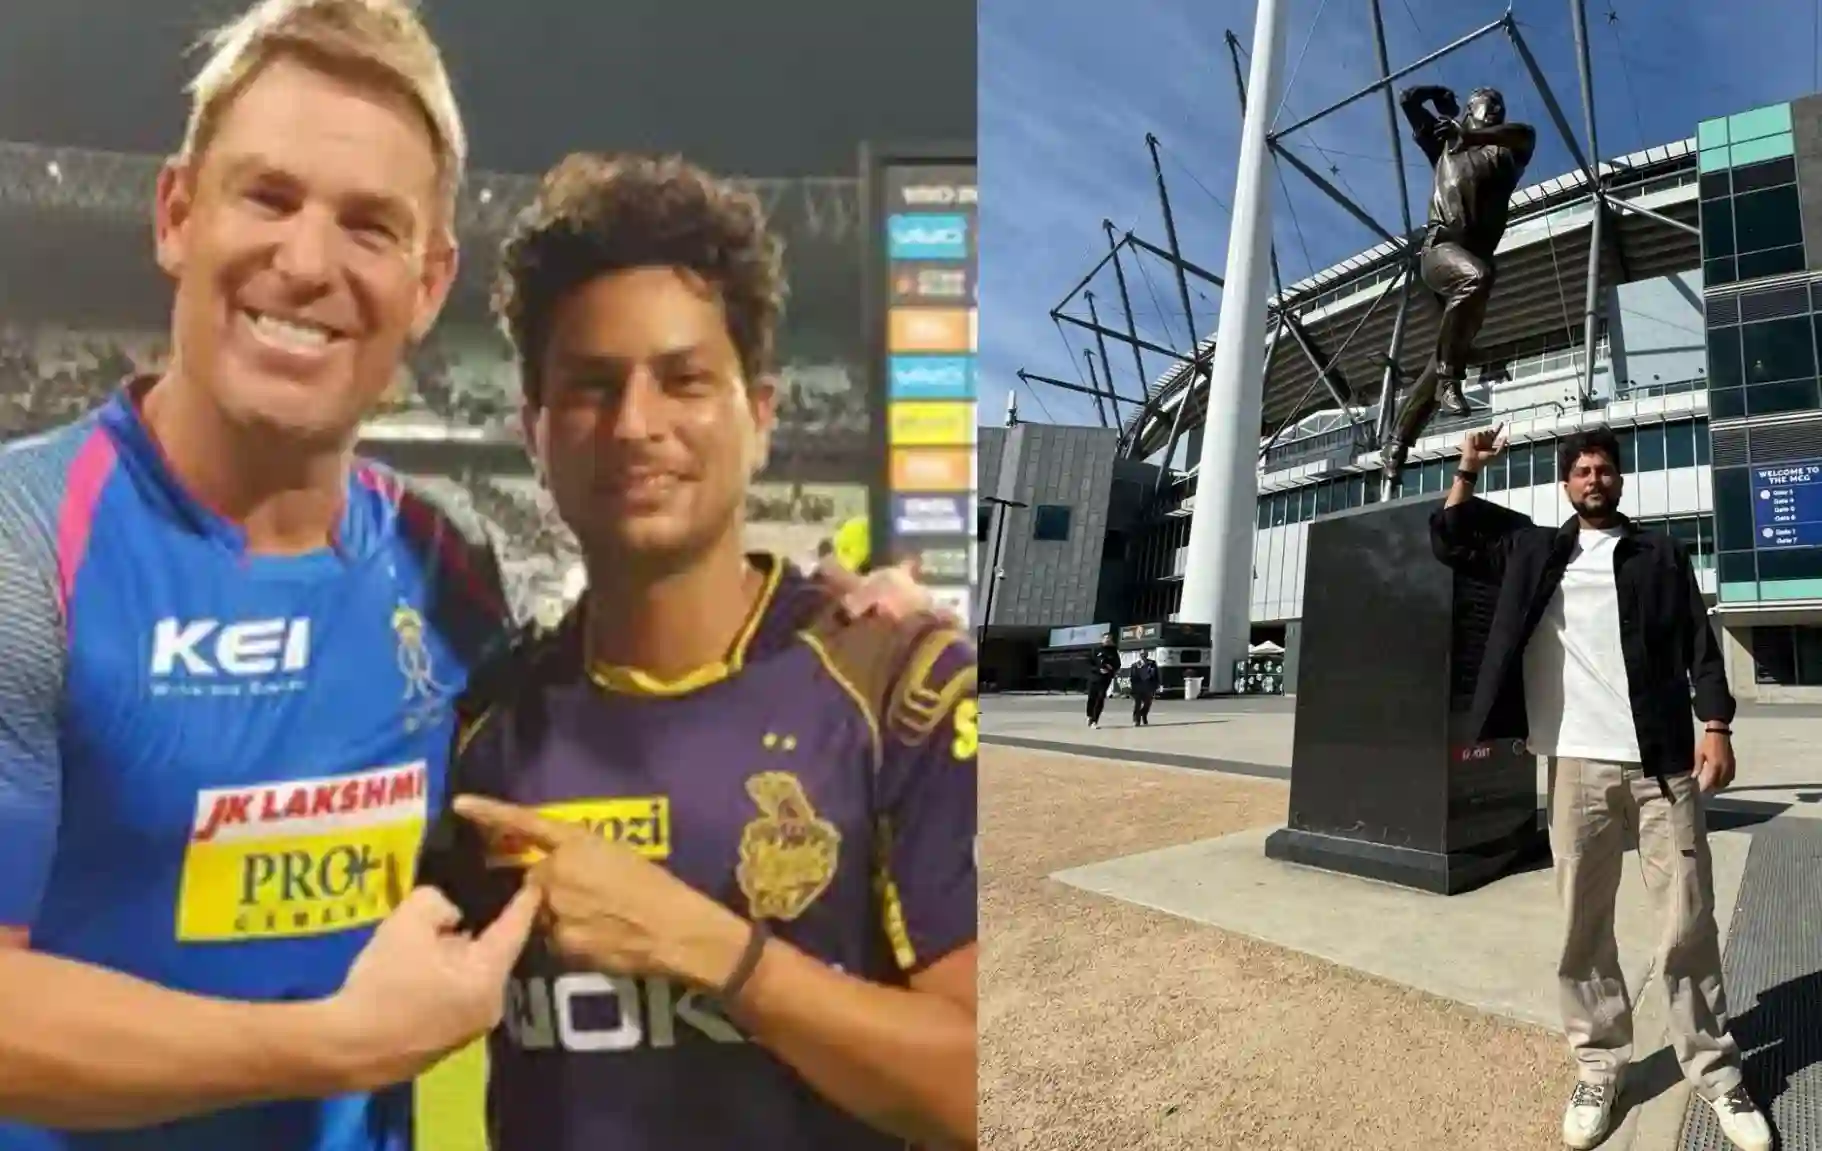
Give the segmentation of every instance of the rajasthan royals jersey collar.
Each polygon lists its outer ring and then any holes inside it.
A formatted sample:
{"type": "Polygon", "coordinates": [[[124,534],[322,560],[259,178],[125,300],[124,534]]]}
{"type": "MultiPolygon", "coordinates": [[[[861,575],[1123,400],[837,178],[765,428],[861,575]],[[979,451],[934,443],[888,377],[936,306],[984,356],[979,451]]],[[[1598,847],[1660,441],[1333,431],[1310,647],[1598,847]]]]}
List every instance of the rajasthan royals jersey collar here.
{"type": "Polygon", "coordinates": [[[345,562],[364,557],[384,538],[389,501],[381,498],[388,483],[380,473],[358,462],[347,477],[344,505],[332,548],[295,557],[247,557],[244,530],[197,499],[180,481],[144,420],[141,405],[157,379],[141,377],[128,380],[99,412],[99,420],[115,444],[121,459],[140,482],[137,486],[152,504],[195,534],[217,542],[237,556],[264,567],[279,566],[301,573],[320,567],[338,568],[345,562]]]}

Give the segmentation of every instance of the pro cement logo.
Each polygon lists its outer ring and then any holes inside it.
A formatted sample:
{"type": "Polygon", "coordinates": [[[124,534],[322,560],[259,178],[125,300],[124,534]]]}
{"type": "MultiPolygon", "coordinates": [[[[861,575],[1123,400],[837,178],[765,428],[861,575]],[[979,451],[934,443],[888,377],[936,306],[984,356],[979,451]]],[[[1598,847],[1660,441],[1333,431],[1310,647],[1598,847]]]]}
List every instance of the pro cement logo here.
{"type": "Polygon", "coordinates": [[[311,936],[348,930],[376,923],[391,910],[386,872],[390,863],[402,890],[411,885],[427,815],[427,771],[424,761],[347,775],[200,791],[186,853],[176,915],[176,938],[186,942],[219,942],[311,936]]]}

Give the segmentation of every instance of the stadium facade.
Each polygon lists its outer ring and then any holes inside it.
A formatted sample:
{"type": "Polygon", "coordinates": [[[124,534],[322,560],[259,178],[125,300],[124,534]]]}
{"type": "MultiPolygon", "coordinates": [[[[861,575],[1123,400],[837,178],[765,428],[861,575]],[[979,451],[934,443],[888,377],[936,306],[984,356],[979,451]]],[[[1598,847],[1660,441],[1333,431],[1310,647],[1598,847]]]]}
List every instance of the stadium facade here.
{"type": "MultiPolygon", "coordinates": [[[[1726,642],[1730,680],[1742,699],[1822,699],[1822,398],[1817,381],[1822,331],[1822,94],[1702,122],[1695,136],[1599,163],[1605,209],[1579,170],[1520,190],[1498,255],[1499,277],[1470,376],[1471,417],[1436,420],[1416,445],[1395,498],[1440,496],[1449,485],[1464,429],[1505,422],[1512,446],[1481,483],[1484,497],[1550,525],[1571,515],[1555,476],[1561,437],[1594,424],[1614,427],[1625,450],[1625,511],[1687,542],[1726,642]],[[1599,292],[1592,326],[1581,307],[1591,242],[1599,235],[1599,292]]],[[[1034,679],[1086,633],[1059,631],[1095,622],[1123,629],[1178,619],[1198,489],[1197,469],[1167,470],[1148,484],[1130,460],[1155,459],[1180,435],[1193,462],[1207,415],[1208,379],[1182,363],[1151,384],[1149,405],[1118,429],[1074,429],[1081,437],[1023,434],[1016,478],[994,463],[1015,433],[983,439],[985,490],[1030,507],[982,509],[982,580],[999,573],[983,656],[1003,687],[1034,679]],[[1067,551],[1086,579],[1059,579],[1050,555],[1067,551]],[[1057,523],[1071,520],[1087,541],[1058,540],[1057,523]]],[[[1397,312],[1407,313],[1396,376],[1412,381],[1428,355],[1440,309],[1401,280],[1400,245],[1385,242],[1283,290],[1271,307],[1294,319],[1314,356],[1279,329],[1268,338],[1251,563],[1251,641],[1283,644],[1288,685],[1294,690],[1308,525],[1322,515],[1378,501],[1377,397],[1397,312]]],[[[1224,690],[1222,667],[1211,666],[1213,685],[1224,690]]]]}

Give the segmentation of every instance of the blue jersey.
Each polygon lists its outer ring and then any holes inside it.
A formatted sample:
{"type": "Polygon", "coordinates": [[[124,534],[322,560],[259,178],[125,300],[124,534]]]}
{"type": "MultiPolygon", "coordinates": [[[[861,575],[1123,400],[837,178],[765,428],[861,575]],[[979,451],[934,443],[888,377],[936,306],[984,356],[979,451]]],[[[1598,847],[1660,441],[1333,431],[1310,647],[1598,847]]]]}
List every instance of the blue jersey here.
{"type": "MultiPolygon", "coordinates": [[[[334,548],[297,557],[249,556],[239,531],[181,488],[140,418],[131,386],[97,413],[48,435],[0,448],[0,926],[25,927],[34,950],[96,964],[188,992],[255,1001],[303,1000],[333,993],[385,911],[387,857],[409,878],[429,813],[441,802],[456,697],[474,664],[506,636],[497,566],[481,532],[461,528],[377,464],[354,468],[334,548]]],[[[138,1131],[71,1135],[0,1125],[0,1151],[251,1151],[404,1151],[412,1142],[409,1086],[375,1095],[249,1107],[138,1131]]]]}

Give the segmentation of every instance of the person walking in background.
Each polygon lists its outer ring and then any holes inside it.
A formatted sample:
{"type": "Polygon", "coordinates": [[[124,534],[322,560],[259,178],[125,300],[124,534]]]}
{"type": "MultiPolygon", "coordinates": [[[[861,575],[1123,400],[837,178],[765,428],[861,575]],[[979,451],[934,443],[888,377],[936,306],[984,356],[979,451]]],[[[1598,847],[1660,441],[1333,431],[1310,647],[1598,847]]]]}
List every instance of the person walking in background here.
{"type": "Polygon", "coordinates": [[[1687,548],[1668,535],[1642,530],[1617,510],[1623,489],[1621,449],[1612,431],[1598,427],[1566,437],[1559,452],[1559,474],[1574,515],[1559,527],[1505,527],[1473,493],[1481,469],[1505,447],[1496,429],[1467,434],[1453,486],[1431,522],[1433,551],[1450,568],[1499,585],[1498,598],[1468,722],[1471,742],[1525,738],[1532,753],[1549,759],[1549,832],[1564,923],[1558,975],[1565,1030],[1578,1065],[1578,1079],[1563,1118],[1563,1140],[1571,1148],[1593,1148],[1605,1138],[1632,1047],[1632,1008],[1614,941],[1616,902],[1629,829],[1636,831],[1641,870],[1661,925],[1655,970],[1670,999],[1671,1045],[1682,1069],[1735,1147],[1766,1151],[1773,1145],[1769,1124],[1744,1088],[1740,1049],[1728,1028],[1704,796],[1727,786],[1736,773],[1730,726],[1736,707],[1687,548]],[[1690,719],[1691,688],[1704,733],[1697,744],[1690,719]]]}
{"type": "Polygon", "coordinates": [[[1103,637],[1102,644],[1094,650],[1090,657],[1091,668],[1086,713],[1089,727],[1098,729],[1106,699],[1120,666],[1113,635],[1109,633],[1103,637]]]}
{"type": "Polygon", "coordinates": [[[1133,702],[1133,719],[1135,726],[1149,726],[1149,714],[1159,689],[1161,676],[1160,670],[1149,651],[1142,651],[1130,673],[1130,679],[1133,702]]]}

